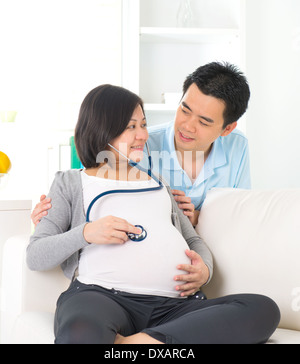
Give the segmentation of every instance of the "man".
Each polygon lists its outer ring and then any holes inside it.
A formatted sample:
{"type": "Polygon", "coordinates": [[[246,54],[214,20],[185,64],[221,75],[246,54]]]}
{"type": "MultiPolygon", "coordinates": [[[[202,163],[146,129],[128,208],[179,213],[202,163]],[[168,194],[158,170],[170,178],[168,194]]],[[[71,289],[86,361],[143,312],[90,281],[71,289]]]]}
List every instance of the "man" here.
{"type": "MultiPolygon", "coordinates": [[[[174,123],[157,127],[149,128],[149,145],[153,161],[154,172],[159,172],[170,185],[176,200],[193,225],[197,224],[199,213],[207,192],[211,189],[217,187],[242,188],[247,189],[251,188],[250,175],[248,141],[242,133],[236,130],[237,122],[247,109],[250,96],[250,91],[248,83],[244,75],[233,65],[214,62],[198,68],[195,72],[188,76],[183,85],[183,96],[177,111],[174,123]]],[[[51,207],[49,200],[42,196],[41,201],[36,207],[32,214],[32,220],[36,224],[42,216],[47,214],[47,209],[51,207]]]]}
{"type": "Polygon", "coordinates": [[[153,157],[154,170],[159,171],[174,190],[175,197],[186,214],[195,226],[207,191],[215,187],[225,187],[251,189],[248,142],[241,132],[235,130],[237,122],[247,109],[250,96],[250,90],[246,79],[235,66],[229,64],[211,63],[198,69],[186,78],[183,88],[183,97],[176,113],[175,123],[154,128],[149,130],[149,146],[151,151],[161,151],[159,160],[153,157]]]}

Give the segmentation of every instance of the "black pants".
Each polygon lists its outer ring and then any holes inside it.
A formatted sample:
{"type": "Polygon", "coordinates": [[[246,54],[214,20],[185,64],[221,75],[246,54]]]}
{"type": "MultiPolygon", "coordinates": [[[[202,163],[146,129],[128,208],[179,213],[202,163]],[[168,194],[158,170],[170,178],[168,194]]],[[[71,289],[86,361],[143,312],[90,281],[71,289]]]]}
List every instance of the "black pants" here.
{"type": "Polygon", "coordinates": [[[84,343],[113,344],[117,333],[126,336],[143,332],[156,339],[167,344],[202,344],[209,343],[256,344],[266,342],[278,326],[280,318],[280,313],[278,307],[271,299],[260,295],[242,294],[207,300],[203,293],[188,299],[169,298],[146,295],[136,295],[107,289],[94,285],[85,285],[75,280],[68,290],[61,295],[58,301],[55,319],[55,335],[57,344],[70,343],[84,343]]]}

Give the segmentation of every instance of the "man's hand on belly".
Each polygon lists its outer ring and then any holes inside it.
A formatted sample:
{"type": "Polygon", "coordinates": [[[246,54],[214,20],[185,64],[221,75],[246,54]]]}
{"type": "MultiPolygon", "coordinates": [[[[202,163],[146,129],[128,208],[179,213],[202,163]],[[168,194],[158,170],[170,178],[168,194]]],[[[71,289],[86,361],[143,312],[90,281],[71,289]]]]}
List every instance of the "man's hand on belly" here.
{"type": "Polygon", "coordinates": [[[180,282],[185,282],[180,285],[180,284],[175,287],[176,290],[180,292],[180,296],[183,297],[190,296],[196,292],[208,281],[209,277],[209,271],[207,267],[199,254],[192,250],[186,250],[186,255],[191,259],[191,265],[185,264],[181,264],[177,266],[177,270],[181,270],[186,272],[186,274],[176,275],[174,278],[175,281],[180,282]]]}

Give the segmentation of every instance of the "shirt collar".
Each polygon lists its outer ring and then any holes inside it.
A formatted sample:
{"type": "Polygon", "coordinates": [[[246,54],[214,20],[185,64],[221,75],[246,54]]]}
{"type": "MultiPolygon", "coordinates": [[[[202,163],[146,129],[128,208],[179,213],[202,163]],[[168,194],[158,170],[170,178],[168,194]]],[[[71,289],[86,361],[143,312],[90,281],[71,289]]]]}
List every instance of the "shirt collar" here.
{"type": "MultiPolygon", "coordinates": [[[[204,168],[205,175],[206,179],[214,173],[214,169],[218,168],[226,164],[227,160],[223,145],[223,137],[219,137],[213,144],[212,149],[205,163],[204,168]]],[[[168,158],[163,158],[163,168],[168,170],[172,169],[176,170],[180,170],[182,169],[180,165],[176,154],[174,136],[175,135],[174,128],[174,123],[171,123],[166,130],[164,143],[163,150],[170,154],[168,158]],[[172,166],[171,165],[169,158],[173,159],[174,162],[172,166]]],[[[200,177],[202,173],[198,176],[200,177]]]]}
{"type": "Polygon", "coordinates": [[[167,154],[165,158],[163,156],[163,159],[162,164],[164,169],[169,170],[178,170],[178,171],[182,170],[178,160],[176,151],[175,146],[175,142],[174,138],[175,134],[174,129],[174,122],[170,123],[166,130],[164,142],[163,149],[167,154]],[[172,160],[172,163],[169,161],[172,160]]]}
{"type": "Polygon", "coordinates": [[[216,139],[214,143],[211,151],[209,155],[205,164],[206,164],[208,168],[212,169],[212,170],[220,167],[226,164],[227,160],[223,145],[223,137],[218,137],[220,138],[216,139]]]}
{"type": "Polygon", "coordinates": [[[204,168],[203,168],[194,184],[194,186],[196,186],[202,183],[211,177],[215,174],[215,169],[216,169],[226,164],[227,161],[223,146],[223,141],[222,137],[218,137],[213,144],[212,149],[205,163],[204,168]]]}

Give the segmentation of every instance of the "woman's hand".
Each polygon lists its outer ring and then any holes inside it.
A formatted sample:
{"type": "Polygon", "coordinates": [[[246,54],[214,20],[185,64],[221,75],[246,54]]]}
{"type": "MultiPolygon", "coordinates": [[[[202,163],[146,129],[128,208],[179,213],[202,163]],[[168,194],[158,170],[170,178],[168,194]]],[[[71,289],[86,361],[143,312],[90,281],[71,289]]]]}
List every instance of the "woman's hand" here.
{"type": "Polygon", "coordinates": [[[195,206],[191,202],[191,198],[187,197],[183,191],[179,190],[172,190],[172,193],[176,202],[178,203],[178,207],[182,210],[183,210],[184,215],[188,216],[193,226],[197,225],[199,215],[199,211],[195,210],[195,206]]]}
{"type": "Polygon", "coordinates": [[[40,221],[40,219],[48,214],[47,210],[48,210],[52,207],[51,203],[51,199],[45,197],[47,196],[43,195],[40,198],[40,202],[37,204],[32,212],[31,217],[32,221],[35,227],[40,221]]]}
{"type": "Polygon", "coordinates": [[[89,243],[94,244],[123,244],[129,240],[127,233],[140,234],[142,229],[136,227],[125,220],[117,217],[111,216],[107,216],[92,222],[86,224],[83,232],[85,240],[89,243]]]}
{"type": "Polygon", "coordinates": [[[182,297],[189,296],[199,291],[202,286],[208,281],[209,277],[209,270],[208,268],[199,254],[192,250],[186,250],[186,254],[191,260],[191,265],[185,264],[177,266],[177,269],[187,272],[187,274],[178,275],[174,277],[174,280],[178,282],[182,281],[184,284],[175,286],[176,291],[181,291],[180,296],[182,297]]]}

